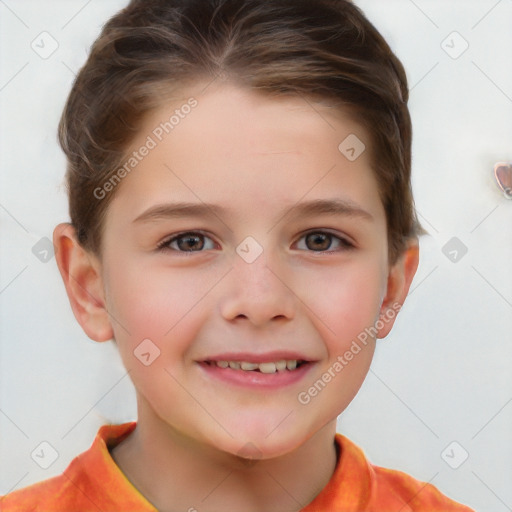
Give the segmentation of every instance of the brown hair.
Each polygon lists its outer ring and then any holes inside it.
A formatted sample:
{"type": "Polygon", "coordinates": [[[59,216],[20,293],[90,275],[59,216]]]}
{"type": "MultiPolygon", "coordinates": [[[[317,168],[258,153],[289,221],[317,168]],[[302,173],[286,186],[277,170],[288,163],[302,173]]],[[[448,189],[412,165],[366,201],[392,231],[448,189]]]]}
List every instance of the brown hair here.
{"type": "Polygon", "coordinates": [[[100,252],[103,220],[115,190],[99,201],[94,191],[113,176],[123,160],[124,152],[136,133],[143,117],[163,100],[162,91],[173,91],[188,82],[200,79],[213,79],[221,73],[242,86],[270,94],[297,94],[307,98],[330,101],[342,111],[351,112],[371,136],[371,159],[387,221],[390,263],[394,263],[406,247],[408,239],[424,233],[417,219],[410,183],[411,161],[411,121],[407,106],[408,92],[406,75],[402,65],[381,35],[356,6],[347,0],[135,0],[107,22],[92,48],[86,63],[76,78],[59,125],[59,141],[67,157],[67,177],[71,221],[77,230],[79,243],[95,252],[100,252]]]}

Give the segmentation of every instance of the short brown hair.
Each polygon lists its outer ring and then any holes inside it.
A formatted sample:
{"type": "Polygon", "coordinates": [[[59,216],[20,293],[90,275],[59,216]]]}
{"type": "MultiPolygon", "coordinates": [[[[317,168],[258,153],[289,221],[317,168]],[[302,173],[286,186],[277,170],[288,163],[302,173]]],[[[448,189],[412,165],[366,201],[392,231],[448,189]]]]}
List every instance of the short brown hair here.
{"type": "Polygon", "coordinates": [[[71,221],[77,230],[79,243],[95,252],[100,252],[103,220],[114,191],[101,201],[95,198],[94,191],[111,177],[123,160],[124,152],[136,133],[144,116],[162,100],[162,91],[173,91],[188,82],[200,79],[213,79],[221,73],[241,86],[270,94],[297,94],[313,100],[323,99],[333,102],[343,111],[353,113],[371,137],[371,161],[386,214],[390,263],[394,263],[406,247],[407,241],[423,232],[416,215],[410,182],[411,164],[411,121],[407,105],[408,89],[404,68],[382,36],[357,7],[346,0],[133,0],[128,6],[110,19],[93,45],[89,57],[75,80],[59,125],[59,141],[67,157],[67,178],[71,221]]]}

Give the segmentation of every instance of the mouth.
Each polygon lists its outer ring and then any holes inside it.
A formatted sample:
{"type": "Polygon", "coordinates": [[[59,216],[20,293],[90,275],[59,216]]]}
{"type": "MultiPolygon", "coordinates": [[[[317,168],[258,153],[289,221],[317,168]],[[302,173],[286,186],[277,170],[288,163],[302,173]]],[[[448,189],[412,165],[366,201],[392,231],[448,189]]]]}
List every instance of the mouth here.
{"type": "Polygon", "coordinates": [[[198,361],[200,367],[208,377],[222,381],[226,384],[249,387],[256,389],[278,388],[296,383],[304,378],[304,377],[314,365],[315,361],[305,359],[297,355],[285,354],[261,356],[253,355],[226,354],[218,357],[198,361]]]}
{"type": "Polygon", "coordinates": [[[258,372],[266,374],[273,374],[277,372],[287,372],[294,371],[309,362],[304,360],[290,359],[287,360],[283,359],[281,360],[260,363],[256,362],[233,360],[235,361],[221,360],[208,360],[203,363],[205,364],[214,367],[225,369],[227,368],[238,371],[253,372],[258,372]]]}

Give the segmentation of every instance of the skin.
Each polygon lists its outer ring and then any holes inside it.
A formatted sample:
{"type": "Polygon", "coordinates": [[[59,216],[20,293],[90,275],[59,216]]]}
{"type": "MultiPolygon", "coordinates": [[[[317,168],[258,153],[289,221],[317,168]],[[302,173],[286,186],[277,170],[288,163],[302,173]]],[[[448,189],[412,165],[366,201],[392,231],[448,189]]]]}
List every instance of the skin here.
{"type": "MultiPolygon", "coordinates": [[[[60,224],[54,234],[58,263],[75,316],[89,337],[100,342],[114,338],[137,392],[138,424],[133,434],[111,451],[116,462],[129,479],[160,510],[189,510],[297,511],[313,500],[331,478],[337,459],[334,441],[337,417],[356,395],[369,369],[376,342],[372,337],[357,355],[307,404],[299,403],[298,394],[308,390],[349,348],[358,335],[404,301],[418,265],[418,240],[413,240],[394,266],[389,265],[385,214],[369,159],[369,137],[363,128],[342,113],[292,97],[270,98],[225,82],[190,87],[178,98],[148,116],[129,150],[137,150],[157,126],[192,95],[199,103],[121,182],[106,215],[100,256],[84,250],[77,242],[72,225],[60,224]],[[292,350],[313,361],[307,375],[296,383],[273,390],[243,387],[210,377],[198,362],[226,352],[266,353],[272,350],[292,350]],[[286,209],[314,199],[341,199],[350,201],[369,214],[369,218],[337,214],[283,215],[286,209]],[[212,203],[228,209],[217,215],[137,218],[153,206],[177,202],[212,203]],[[338,150],[339,143],[354,132],[368,147],[353,163],[338,150]],[[192,252],[180,252],[176,239],[165,251],[157,245],[185,231],[200,231],[192,252]],[[247,263],[235,250],[250,235],[264,251],[253,263],[247,263]],[[160,356],[146,367],[133,352],[145,338],[159,348],[160,356]],[[304,235],[318,231],[332,233],[325,245],[304,235]]],[[[378,339],[388,335],[395,318],[379,323],[378,339]]]]}

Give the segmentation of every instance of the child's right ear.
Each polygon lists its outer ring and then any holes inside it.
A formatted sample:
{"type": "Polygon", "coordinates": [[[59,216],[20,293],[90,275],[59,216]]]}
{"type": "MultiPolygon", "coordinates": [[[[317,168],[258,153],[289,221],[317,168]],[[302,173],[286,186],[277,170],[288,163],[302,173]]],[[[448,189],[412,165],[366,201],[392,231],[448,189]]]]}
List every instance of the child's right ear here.
{"type": "Polygon", "coordinates": [[[113,331],[105,303],[104,289],[100,262],[96,256],[82,247],[78,242],[75,229],[70,223],[63,223],[56,227],[53,234],[53,243],[55,247],[55,256],[71,305],[75,317],[89,338],[98,341],[106,341],[113,338],[113,331]]]}

